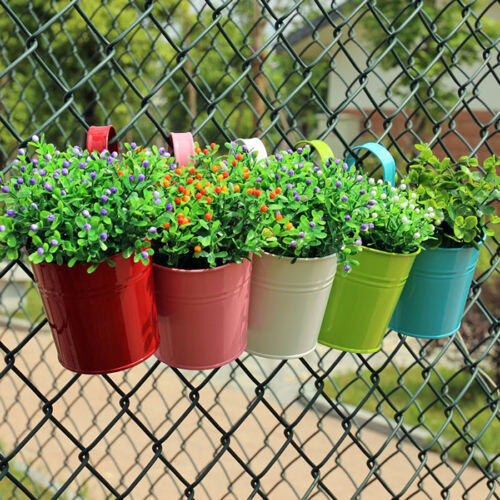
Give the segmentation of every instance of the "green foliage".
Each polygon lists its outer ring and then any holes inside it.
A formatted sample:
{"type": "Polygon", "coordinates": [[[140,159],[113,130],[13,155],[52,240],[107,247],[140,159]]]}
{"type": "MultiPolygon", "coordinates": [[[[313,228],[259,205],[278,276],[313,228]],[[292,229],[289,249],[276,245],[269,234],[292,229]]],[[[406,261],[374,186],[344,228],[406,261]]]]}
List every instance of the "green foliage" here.
{"type": "Polygon", "coordinates": [[[29,161],[26,151],[20,150],[10,179],[2,184],[0,195],[3,207],[0,217],[0,258],[16,259],[24,246],[27,250],[31,261],[73,265],[78,262],[96,264],[89,267],[89,272],[95,269],[96,265],[121,251],[126,258],[135,253],[135,259],[148,263],[148,256],[142,248],[147,229],[149,212],[153,203],[153,187],[163,175],[162,168],[166,161],[156,148],[151,151],[130,149],[121,157],[107,152],[90,154],[75,147],[59,153],[53,145],[34,137],[30,145],[35,148],[36,157],[29,161]]]}
{"type": "Polygon", "coordinates": [[[252,154],[242,154],[241,149],[226,143],[230,150],[228,155],[218,155],[218,146],[214,143],[202,150],[199,147],[191,165],[182,167],[173,166],[153,195],[167,200],[166,211],[164,204],[152,207],[151,220],[155,230],[150,236],[155,253],[154,261],[166,266],[184,269],[192,269],[212,267],[240,261],[244,258],[249,258],[251,253],[257,253],[262,248],[265,238],[263,234],[263,218],[265,211],[264,201],[257,196],[247,193],[244,186],[254,184],[257,173],[254,169],[255,159],[252,154]]]}
{"type": "Polygon", "coordinates": [[[419,158],[409,167],[407,181],[416,187],[417,192],[420,196],[419,203],[433,208],[436,212],[438,217],[435,246],[450,247],[473,246],[477,248],[484,235],[494,235],[493,230],[488,225],[500,222],[500,218],[495,213],[494,202],[500,199],[500,178],[496,173],[496,169],[500,164],[500,157],[493,156],[485,160],[482,167],[484,174],[477,170],[478,162],[475,158],[462,157],[454,164],[448,157],[440,161],[426,144],[421,144],[414,147],[421,152],[419,158]]]}

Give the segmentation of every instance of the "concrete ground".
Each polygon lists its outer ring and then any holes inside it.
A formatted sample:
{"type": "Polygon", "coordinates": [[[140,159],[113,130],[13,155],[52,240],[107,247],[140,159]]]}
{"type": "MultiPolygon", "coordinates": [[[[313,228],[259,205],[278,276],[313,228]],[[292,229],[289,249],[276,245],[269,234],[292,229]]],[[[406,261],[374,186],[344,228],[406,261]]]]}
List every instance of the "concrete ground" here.
{"type": "MultiPolygon", "coordinates": [[[[131,499],[180,499],[186,487],[176,475],[177,471],[191,483],[221,448],[221,433],[216,426],[226,432],[239,421],[255,398],[255,383],[234,363],[222,369],[201,389],[199,402],[214,421],[210,423],[200,410],[194,409],[185,385],[171,369],[160,367],[129,397],[129,413],[115,419],[121,408],[120,398],[113,385],[127,394],[145,375],[152,362],[145,363],[126,372],[112,375],[108,380],[99,376],[81,376],[74,381],[72,373],[59,366],[50,334],[43,330],[23,347],[15,362],[19,375],[10,370],[0,380],[0,444],[6,455],[15,450],[14,461],[21,466],[28,465],[28,475],[37,478],[38,484],[48,481],[60,485],[71,479],[67,499],[80,495],[87,499],[116,498],[91,474],[93,468],[114,488],[131,499]],[[171,470],[158,460],[151,462],[155,455],[147,432],[166,439],[163,444],[163,455],[176,470],[171,470]],[[78,442],[90,448],[88,465],[84,467],[79,457],[78,442]],[[41,398],[53,399],[61,389],[65,392],[52,403],[52,412],[43,412],[41,398]],[[126,490],[148,463],[150,468],[130,493],[126,490]],[[26,377],[36,385],[37,392],[28,387],[21,377],[26,377]],[[98,435],[105,429],[109,429],[102,440],[98,435]]],[[[357,487],[367,480],[361,498],[383,500],[392,498],[439,499],[444,486],[449,488],[449,499],[461,499],[466,489],[473,487],[467,498],[478,500],[493,498],[484,478],[478,469],[448,460],[445,465],[438,453],[430,452],[419,458],[417,449],[407,440],[400,442],[370,428],[352,429],[353,436],[345,436],[340,420],[325,411],[324,401],[303,415],[304,406],[297,401],[299,386],[306,381],[306,391],[314,391],[307,370],[297,359],[283,367],[269,385],[265,393],[266,404],[261,400],[231,436],[230,447],[236,458],[227,450],[193,490],[195,499],[247,499],[252,493],[251,479],[237,459],[257,473],[265,472],[261,480],[261,489],[270,499],[331,498],[313,483],[312,468],[291,444],[285,447],[278,461],[270,465],[272,458],[286,443],[284,431],[273,411],[290,423],[298,419],[293,435],[294,441],[314,464],[321,464],[321,480],[334,496],[341,500],[353,498],[357,487]],[[381,466],[372,474],[365,452],[370,453],[380,452],[377,461],[381,466]],[[363,441],[360,448],[353,439],[354,434],[363,441]],[[335,453],[329,452],[341,441],[335,453]]],[[[262,382],[279,361],[259,360],[259,364],[249,358],[244,365],[262,382]]],[[[26,336],[26,330],[19,328],[0,330],[0,341],[11,350],[26,336]]],[[[203,382],[209,372],[199,374],[183,371],[184,375],[196,385],[203,382]]],[[[356,365],[352,358],[347,356],[338,369],[351,370],[356,365]]],[[[317,363],[317,355],[312,355],[311,361],[317,363]]],[[[0,374],[5,365],[0,360],[0,374]]],[[[23,481],[30,488],[30,480],[23,481]]]]}

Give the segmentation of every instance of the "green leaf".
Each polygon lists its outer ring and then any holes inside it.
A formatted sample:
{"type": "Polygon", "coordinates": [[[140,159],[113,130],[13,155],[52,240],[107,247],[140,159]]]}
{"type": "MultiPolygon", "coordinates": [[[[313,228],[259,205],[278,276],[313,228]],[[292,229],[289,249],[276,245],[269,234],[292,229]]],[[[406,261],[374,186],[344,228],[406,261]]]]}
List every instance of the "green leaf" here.
{"type": "Polygon", "coordinates": [[[7,243],[9,247],[11,247],[15,248],[17,245],[17,240],[15,236],[11,234],[11,235],[8,236],[7,243]]]}

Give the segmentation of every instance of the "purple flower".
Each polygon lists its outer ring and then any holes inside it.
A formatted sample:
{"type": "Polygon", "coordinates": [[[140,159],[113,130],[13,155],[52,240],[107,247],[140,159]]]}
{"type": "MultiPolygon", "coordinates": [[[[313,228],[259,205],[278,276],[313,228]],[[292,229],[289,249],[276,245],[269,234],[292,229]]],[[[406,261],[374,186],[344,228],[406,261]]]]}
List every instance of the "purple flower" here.
{"type": "Polygon", "coordinates": [[[117,158],[118,157],[118,153],[115,151],[114,150],[111,154],[111,155],[113,158],[117,158]]]}
{"type": "Polygon", "coordinates": [[[20,170],[22,171],[20,172],[25,172],[26,169],[26,165],[21,165],[20,170]]]}
{"type": "Polygon", "coordinates": [[[300,154],[302,154],[303,150],[300,146],[298,149],[297,147],[297,152],[300,154]]]}
{"type": "Polygon", "coordinates": [[[160,192],[158,190],[154,190],[156,191],[153,191],[153,198],[155,198],[155,199],[159,197],[160,196],[160,192]]]}
{"type": "Polygon", "coordinates": [[[368,205],[372,206],[375,205],[376,201],[375,203],[375,200],[371,199],[373,200],[369,200],[368,205]]]}
{"type": "Polygon", "coordinates": [[[340,162],[340,160],[339,159],[335,159],[334,162],[337,166],[340,162]]]}
{"type": "Polygon", "coordinates": [[[301,169],[305,166],[304,165],[301,161],[298,165],[298,168],[301,169]]]}
{"type": "Polygon", "coordinates": [[[39,141],[39,137],[36,135],[32,135],[31,140],[32,138],[32,142],[37,142],[39,141]]]}
{"type": "Polygon", "coordinates": [[[297,196],[296,194],[294,198],[295,200],[296,201],[301,201],[301,196],[297,194],[297,196]]]}
{"type": "Polygon", "coordinates": [[[280,179],[280,176],[277,172],[275,175],[275,179],[278,180],[280,179]]]}
{"type": "Polygon", "coordinates": [[[366,190],[365,189],[361,189],[360,192],[361,196],[362,195],[366,194],[366,190]]]}
{"type": "Polygon", "coordinates": [[[20,209],[22,211],[24,211],[28,209],[24,206],[21,206],[20,209]]]}
{"type": "Polygon", "coordinates": [[[135,176],[131,174],[132,175],[128,175],[130,176],[128,177],[130,181],[134,181],[135,180],[135,176]]]}
{"type": "MultiPolygon", "coordinates": [[[[287,183],[286,188],[288,189],[292,189],[293,187],[294,186],[290,183],[287,183]]],[[[295,192],[294,194],[296,194],[295,192]]]]}
{"type": "Polygon", "coordinates": [[[111,190],[107,188],[106,188],[105,192],[107,196],[108,194],[108,197],[111,193],[111,190]]]}
{"type": "Polygon", "coordinates": [[[149,256],[147,251],[142,251],[141,256],[144,259],[148,258],[148,256],[149,256]]]}
{"type": "Polygon", "coordinates": [[[360,246],[362,245],[362,241],[361,239],[357,239],[356,241],[355,239],[355,245],[360,246]]]}
{"type": "Polygon", "coordinates": [[[53,246],[57,246],[58,244],[58,240],[54,238],[50,240],[50,245],[53,246]]]}
{"type": "Polygon", "coordinates": [[[366,225],[368,224],[362,223],[360,227],[363,231],[367,230],[368,226],[366,225]]]}
{"type": "Polygon", "coordinates": [[[173,211],[173,207],[172,203],[167,203],[166,207],[165,207],[167,211],[173,211]]]}
{"type": "Polygon", "coordinates": [[[19,184],[23,184],[24,182],[23,178],[19,177],[18,177],[16,181],[18,185],[19,184]]]}
{"type": "Polygon", "coordinates": [[[335,185],[338,187],[341,187],[342,185],[341,181],[336,181],[335,185]]]}
{"type": "Polygon", "coordinates": [[[345,195],[344,194],[341,198],[342,201],[344,202],[348,201],[348,197],[345,195]]]}
{"type": "Polygon", "coordinates": [[[368,225],[369,228],[372,229],[375,227],[373,223],[371,221],[368,225]]]}
{"type": "Polygon", "coordinates": [[[292,154],[293,152],[293,150],[292,149],[288,149],[287,152],[288,154],[292,154]]]}
{"type": "Polygon", "coordinates": [[[113,162],[113,158],[112,156],[108,156],[107,160],[106,160],[108,165],[112,163],[113,162]]]}
{"type": "Polygon", "coordinates": [[[155,198],[153,201],[154,204],[159,205],[163,202],[162,201],[161,198],[155,198]]]}
{"type": "Polygon", "coordinates": [[[67,194],[65,190],[63,189],[61,189],[61,196],[65,196],[67,194]]]}
{"type": "Polygon", "coordinates": [[[244,152],[248,152],[248,148],[245,144],[243,145],[242,146],[242,151],[244,152]]]}
{"type": "Polygon", "coordinates": [[[351,220],[351,216],[348,214],[347,213],[344,217],[345,221],[349,221],[351,220]]]}
{"type": "Polygon", "coordinates": [[[13,161],[13,165],[18,165],[19,161],[18,157],[17,159],[16,157],[13,161]]]}
{"type": "Polygon", "coordinates": [[[298,236],[301,238],[304,238],[305,234],[302,230],[301,233],[300,231],[298,236]]]}
{"type": "Polygon", "coordinates": [[[111,193],[115,194],[117,191],[117,187],[113,186],[111,188],[111,193]]]}
{"type": "Polygon", "coordinates": [[[173,170],[177,168],[177,165],[174,163],[173,162],[170,166],[170,169],[173,170]]]}
{"type": "Polygon", "coordinates": [[[158,150],[161,155],[163,155],[165,153],[165,149],[164,147],[160,147],[159,150],[158,150]]]}
{"type": "Polygon", "coordinates": [[[0,225],[0,232],[4,232],[6,228],[5,225],[0,225]]]}
{"type": "Polygon", "coordinates": [[[47,220],[51,221],[51,222],[55,220],[55,216],[52,214],[48,214],[47,216],[47,220]]]}
{"type": "Polygon", "coordinates": [[[153,226],[154,227],[150,227],[149,229],[149,233],[153,234],[157,233],[157,228],[153,226]]]}
{"type": "MultiPolygon", "coordinates": [[[[72,149],[73,154],[77,155],[81,155],[80,149],[79,146],[74,146],[72,149]]],[[[64,167],[64,163],[63,161],[63,165],[64,167]]]]}
{"type": "Polygon", "coordinates": [[[38,208],[37,204],[33,202],[29,205],[35,210],[39,209],[38,208]]]}
{"type": "Polygon", "coordinates": [[[305,183],[307,184],[305,185],[311,185],[312,183],[313,182],[309,179],[306,179],[305,183]]]}
{"type": "Polygon", "coordinates": [[[230,146],[234,148],[235,146],[236,148],[236,143],[235,141],[231,141],[230,144],[230,146]]]}
{"type": "Polygon", "coordinates": [[[101,208],[100,213],[102,213],[100,214],[104,216],[108,214],[108,213],[107,209],[103,208],[101,208]]]}
{"type": "Polygon", "coordinates": [[[40,255],[44,254],[44,249],[41,247],[40,246],[37,250],[37,253],[40,255]]]}
{"type": "Polygon", "coordinates": [[[85,223],[83,227],[84,227],[84,229],[88,231],[89,230],[91,229],[91,225],[89,223],[85,223]]]}
{"type": "MultiPolygon", "coordinates": [[[[275,158],[279,161],[283,159],[283,156],[281,154],[277,153],[275,156],[275,158]]],[[[285,166],[285,170],[286,172],[286,168],[285,166]]]]}
{"type": "Polygon", "coordinates": [[[357,181],[360,182],[363,180],[363,176],[362,175],[358,175],[357,177],[357,181]]]}
{"type": "Polygon", "coordinates": [[[58,169],[54,171],[53,178],[57,179],[60,175],[60,171],[58,169]]]}
{"type": "Polygon", "coordinates": [[[296,247],[297,245],[297,241],[293,240],[290,242],[290,246],[292,247],[296,247]]]}
{"type": "Polygon", "coordinates": [[[45,169],[42,168],[38,170],[38,174],[41,176],[44,176],[46,173],[45,169]]]}
{"type": "Polygon", "coordinates": [[[319,167],[318,166],[314,166],[313,169],[314,171],[318,171],[319,169],[319,167]]]}
{"type": "Polygon", "coordinates": [[[107,233],[103,232],[101,233],[100,234],[100,239],[102,240],[106,240],[108,236],[107,233]]]}
{"type": "Polygon", "coordinates": [[[145,180],[145,175],[141,173],[141,174],[138,175],[138,181],[141,182],[145,180]]]}
{"type": "Polygon", "coordinates": [[[351,267],[347,264],[345,264],[344,267],[344,271],[348,272],[349,270],[350,272],[351,267]]]}
{"type": "Polygon", "coordinates": [[[51,154],[49,153],[48,153],[43,157],[48,161],[50,161],[52,158],[51,154]]]}
{"type": "Polygon", "coordinates": [[[92,180],[96,178],[97,177],[97,173],[94,171],[90,173],[90,177],[92,180]]]}
{"type": "Polygon", "coordinates": [[[47,191],[52,191],[52,185],[48,183],[46,183],[45,182],[44,187],[47,191]]]}
{"type": "Polygon", "coordinates": [[[102,202],[106,202],[108,201],[108,197],[105,195],[101,195],[100,199],[102,202]]]}
{"type": "Polygon", "coordinates": [[[12,216],[11,217],[15,215],[15,210],[12,209],[8,209],[6,212],[8,216],[12,216]]]}
{"type": "Polygon", "coordinates": [[[345,162],[342,164],[342,168],[345,170],[349,169],[348,168],[347,162],[346,164],[345,162]]]}
{"type": "Polygon", "coordinates": [[[62,172],[62,175],[67,176],[69,172],[67,168],[63,168],[61,172],[62,172]]]}
{"type": "Polygon", "coordinates": [[[35,224],[31,224],[30,226],[30,230],[35,231],[37,231],[38,230],[38,226],[35,224]]]}
{"type": "Polygon", "coordinates": [[[256,180],[256,182],[262,182],[262,178],[261,177],[257,177],[256,180]]]}
{"type": "MultiPolygon", "coordinates": [[[[70,163],[66,160],[64,160],[62,164],[62,167],[66,168],[70,166],[70,163]]],[[[66,175],[65,173],[64,175],[66,175]]]]}
{"type": "Polygon", "coordinates": [[[280,170],[283,172],[286,172],[287,170],[286,166],[283,165],[280,170]]]}
{"type": "Polygon", "coordinates": [[[1,191],[5,193],[8,193],[10,190],[9,186],[2,186],[1,191]]]}
{"type": "Polygon", "coordinates": [[[85,210],[81,210],[83,211],[81,212],[84,217],[89,217],[90,215],[89,211],[87,209],[83,209],[85,210]]]}
{"type": "Polygon", "coordinates": [[[85,162],[79,162],[79,167],[80,169],[84,169],[86,165],[85,162]]]}
{"type": "Polygon", "coordinates": [[[35,158],[33,160],[32,158],[32,163],[34,166],[38,165],[38,160],[39,159],[35,158]]]}
{"type": "Polygon", "coordinates": [[[132,149],[136,149],[137,145],[135,142],[132,142],[131,141],[130,146],[132,149]]]}
{"type": "Polygon", "coordinates": [[[293,176],[294,174],[294,172],[291,168],[288,172],[289,177],[290,176],[293,176]]]}
{"type": "Polygon", "coordinates": [[[315,227],[315,225],[316,225],[314,221],[312,221],[309,223],[310,227],[315,227]]]}
{"type": "Polygon", "coordinates": [[[313,191],[315,192],[313,193],[318,193],[320,190],[320,188],[316,186],[313,191]]]}
{"type": "Polygon", "coordinates": [[[142,163],[142,165],[145,169],[146,168],[149,166],[149,162],[146,160],[145,159],[142,163]]]}

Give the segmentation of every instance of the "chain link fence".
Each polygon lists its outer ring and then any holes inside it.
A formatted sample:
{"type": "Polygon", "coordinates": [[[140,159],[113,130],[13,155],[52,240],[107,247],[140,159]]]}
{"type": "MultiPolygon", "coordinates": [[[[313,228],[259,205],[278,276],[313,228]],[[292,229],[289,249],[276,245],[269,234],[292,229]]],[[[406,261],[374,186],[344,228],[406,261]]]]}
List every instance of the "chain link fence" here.
{"type": "MultiPolygon", "coordinates": [[[[322,348],[303,359],[278,362],[245,355],[224,368],[201,372],[176,371],[153,359],[125,372],[106,376],[78,376],[60,368],[28,265],[20,260],[4,264],[0,284],[0,498],[32,499],[299,498],[401,498],[500,499],[500,240],[492,236],[484,244],[460,332],[447,340],[425,342],[389,332],[379,353],[363,356],[322,348]]],[[[439,154],[488,156],[500,150],[498,90],[500,82],[500,4],[496,1],[423,1],[361,0],[332,2],[263,0],[190,1],[60,0],[0,1],[0,162],[4,168],[32,134],[42,132],[55,144],[81,143],[91,124],[114,123],[120,139],[145,145],[164,144],[170,131],[192,130],[201,143],[253,136],[261,136],[271,152],[294,144],[297,139],[319,137],[329,142],[340,157],[354,145],[369,140],[383,142],[397,158],[400,172],[415,154],[414,143],[428,140],[439,154]]]]}

